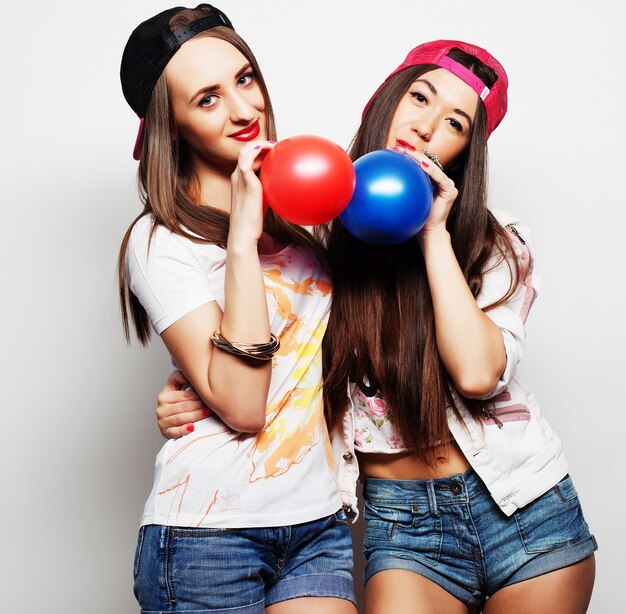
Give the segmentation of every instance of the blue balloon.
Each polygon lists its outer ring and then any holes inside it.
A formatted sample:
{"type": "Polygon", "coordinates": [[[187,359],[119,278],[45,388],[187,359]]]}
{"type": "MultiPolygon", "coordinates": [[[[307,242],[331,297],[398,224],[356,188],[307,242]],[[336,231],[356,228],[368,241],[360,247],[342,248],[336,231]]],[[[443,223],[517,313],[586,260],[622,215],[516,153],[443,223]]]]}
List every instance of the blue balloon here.
{"type": "Polygon", "coordinates": [[[351,234],[365,242],[381,245],[393,245],[407,240],[414,236],[421,230],[428,218],[432,206],[433,188],[429,178],[414,159],[408,155],[394,150],[385,149],[371,152],[356,160],[354,166],[356,177],[355,191],[350,202],[339,216],[342,223],[351,234]]]}

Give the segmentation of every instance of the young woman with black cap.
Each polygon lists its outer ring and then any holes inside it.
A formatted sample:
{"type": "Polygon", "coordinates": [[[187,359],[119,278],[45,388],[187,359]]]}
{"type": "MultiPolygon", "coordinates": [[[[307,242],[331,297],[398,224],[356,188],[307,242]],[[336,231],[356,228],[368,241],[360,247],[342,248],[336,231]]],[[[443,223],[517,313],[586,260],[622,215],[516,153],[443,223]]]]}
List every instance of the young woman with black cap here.
{"type": "MultiPolygon", "coordinates": [[[[543,417],[536,399],[516,375],[525,344],[524,323],[537,292],[538,280],[529,230],[516,216],[487,207],[487,139],[503,118],[507,108],[507,75],[498,61],[482,48],[459,41],[433,41],[414,48],[377,91],[367,106],[350,152],[354,160],[375,149],[394,148],[416,159],[436,187],[430,218],[415,239],[393,246],[373,246],[353,238],[337,219],[326,232],[334,286],[332,314],[324,341],[325,397],[329,426],[338,436],[333,443],[340,454],[338,477],[344,503],[356,508],[356,481],[360,467],[365,499],[366,612],[489,613],[555,612],[572,614],[586,611],[593,587],[595,541],[585,521],[559,440],[543,417]]],[[[169,385],[160,400],[159,421],[164,435],[181,397],[169,385]]]]}
{"type": "Polygon", "coordinates": [[[333,472],[329,437],[324,420],[321,383],[321,344],[330,306],[330,284],[321,246],[303,230],[263,212],[262,189],[255,172],[276,135],[269,96],[255,58],[223,12],[207,4],[192,9],[172,8],[145,21],[132,32],[122,56],[121,78],[124,95],[141,120],[134,156],[139,159],[139,183],[144,209],[125,235],[118,263],[124,327],[129,338],[129,311],[140,340],[146,344],[154,327],[197,394],[208,407],[189,438],[168,441],[157,456],[153,488],[143,512],[135,562],[135,593],[143,612],[315,613],[354,614],[351,540],[333,472]]]}

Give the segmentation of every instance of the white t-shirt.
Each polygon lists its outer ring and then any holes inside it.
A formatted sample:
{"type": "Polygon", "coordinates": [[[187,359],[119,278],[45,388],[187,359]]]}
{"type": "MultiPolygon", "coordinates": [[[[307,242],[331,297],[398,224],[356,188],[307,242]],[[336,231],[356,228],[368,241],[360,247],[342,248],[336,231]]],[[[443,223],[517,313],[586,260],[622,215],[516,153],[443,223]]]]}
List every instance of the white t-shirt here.
{"type": "MultiPolygon", "coordinates": [[[[145,507],[141,523],[191,527],[248,527],[279,526],[310,521],[333,513],[341,508],[328,434],[323,414],[321,344],[328,320],[331,298],[330,280],[317,259],[310,253],[289,245],[276,254],[260,256],[266,291],[271,331],[280,339],[281,347],[274,357],[267,406],[266,426],[259,434],[236,433],[214,415],[198,422],[193,434],[167,441],[157,456],[153,488],[145,507]]],[[[153,218],[147,215],[139,220],[132,231],[127,253],[126,264],[131,290],[143,305],[158,334],[198,306],[214,300],[224,310],[224,276],[226,251],[216,245],[196,243],[159,226],[148,245],[153,218]]]]}

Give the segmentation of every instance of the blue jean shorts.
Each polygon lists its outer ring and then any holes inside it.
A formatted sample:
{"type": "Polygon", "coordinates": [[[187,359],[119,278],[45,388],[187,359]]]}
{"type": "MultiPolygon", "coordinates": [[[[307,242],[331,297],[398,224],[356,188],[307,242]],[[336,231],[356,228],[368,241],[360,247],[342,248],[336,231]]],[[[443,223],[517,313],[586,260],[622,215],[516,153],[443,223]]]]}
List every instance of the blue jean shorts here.
{"type": "Polygon", "coordinates": [[[433,581],[466,605],[482,605],[488,597],[504,587],[572,564],[587,558],[598,548],[584,518],[573,483],[568,475],[547,492],[509,517],[501,511],[476,473],[471,470],[443,479],[418,481],[404,480],[367,479],[364,487],[366,528],[363,547],[366,560],[365,583],[378,571],[400,569],[413,571],[433,581]]]}
{"type": "Polygon", "coordinates": [[[282,527],[234,529],[190,528],[156,525],[144,526],[140,528],[134,564],[134,592],[144,614],[158,614],[166,612],[184,612],[188,614],[263,614],[266,607],[285,600],[301,597],[333,597],[354,601],[352,543],[345,513],[341,510],[330,516],[306,523],[282,527]]]}

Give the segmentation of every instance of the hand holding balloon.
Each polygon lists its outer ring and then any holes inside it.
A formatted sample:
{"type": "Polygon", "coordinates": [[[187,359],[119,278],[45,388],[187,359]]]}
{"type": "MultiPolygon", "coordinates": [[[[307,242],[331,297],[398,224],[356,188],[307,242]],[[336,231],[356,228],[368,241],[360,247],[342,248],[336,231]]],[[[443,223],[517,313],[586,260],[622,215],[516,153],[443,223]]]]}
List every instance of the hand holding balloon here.
{"type": "Polygon", "coordinates": [[[427,220],[420,232],[418,237],[423,238],[428,234],[437,229],[447,231],[447,220],[451,210],[458,196],[458,190],[453,181],[446,173],[438,158],[434,153],[427,151],[419,152],[400,148],[398,150],[413,158],[429,178],[433,186],[433,200],[431,210],[427,220]]]}
{"type": "Polygon", "coordinates": [[[287,138],[277,144],[266,156],[261,167],[260,178],[264,194],[264,202],[286,221],[301,225],[313,225],[328,222],[341,213],[352,197],[355,183],[355,170],[349,157],[340,146],[322,137],[304,135],[287,138]]]}
{"type": "Polygon", "coordinates": [[[407,240],[415,236],[422,228],[428,219],[432,206],[433,194],[432,185],[429,178],[412,157],[397,151],[384,149],[371,152],[355,161],[356,183],[353,196],[348,205],[339,216],[342,223],[351,234],[365,242],[382,245],[393,245],[407,240]]]}

